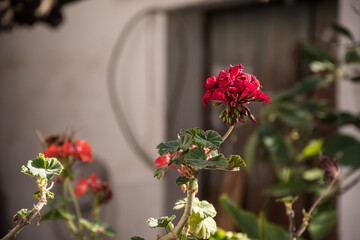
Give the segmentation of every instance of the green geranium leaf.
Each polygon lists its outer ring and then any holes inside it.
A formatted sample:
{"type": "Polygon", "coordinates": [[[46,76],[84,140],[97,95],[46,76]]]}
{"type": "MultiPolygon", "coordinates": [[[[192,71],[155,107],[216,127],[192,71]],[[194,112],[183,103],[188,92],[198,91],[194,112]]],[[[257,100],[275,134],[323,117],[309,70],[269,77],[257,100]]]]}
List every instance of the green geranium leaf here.
{"type": "Polygon", "coordinates": [[[170,141],[168,142],[161,143],[156,147],[158,150],[158,152],[160,156],[164,156],[167,153],[172,154],[176,152],[180,149],[180,145],[178,141],[170,141]]]}
{"type": "Polygon", "coordinates": [[[162,228],[166,228],[176,216],[174,215],[170,216],[172,217],[164,216],[157,219],[153,218],[149,218],[147,221],[149,227],[152,228],[160,227],[162,228]]]}
{"type": "Polygon", "coordinates": [[[165,173],[168,169],[169,168],[168,165],[166,165],[164,166],[155,168],[154,177],[158,178],[156,179],[161,179],[163,178],[165,173]]]}
{"type": "Polygon", "coordinates": [[[193,144],[193,137],[188,135],[183,135],[179,136],[178,140],[177,140],[179,144],[181,150],[182,149],[183,151],[187,151],[193,144]]]}
{"type": "Polygon", "coordinates": [[[115,237],[116,235],[116,231],[107,225],[106,223],[98,221],[91,222],[83,218],[80,219],[80,224],[81,224],[86,228],[92,232],[95,233],[100,233],[109,237],[115,237]]]}
{"type": "Polygon", "coordinates": [[[201,166],[201,163],[205,161],[206,161],[206,156],[205,151],[203,148],[199,147],[195,147],[195,148],[189,150],[189,152],[185,154],[185,155],[184,159],[187,164],[193,165],[194,168],[198,167],[196,166],[201,166]]]}
{"type": "Polygon", "coordinates": [[[227,166],[227,162],[225,157],[221,154],[216,155],[216,156],[206,160],[207,157],[203,148],[197,147],[196,148],[190,149],[188,153],[185,156],[185,162],[190,165],[196,170],[198,170],[206,168],[226,168],[227,166]]]}
{"type": "Polygon", "coordinates": [[[213,130],[209,130],[205,132],[202,132],[204,131],[198,133],[194,138],[194,140],[196,143],[196,145],[206,148],[218,148],[222,142],[223,140],[220,134],[213,130]]]}
{"type": "Polygon", "coordinates": [[[204,219],[208,217],[215,217],[217,213],[213,205],[205,200],[199,201],[199,199],[198,198],[194,198],[193,203],[193,212],[194,214],[198,214],[201,219],[204,219]]]}
{"type": "Polygon", "coordinates": [[[132,236],[130,240],[145,240],[145,239],[138,236],[134,236],[133,238],[132,236]]]}
{"type": "Polygon", "coordinates": [[[194,234],[197,237],[202,239],[206,239],[210,238],[211,235],[214,234],[217,228],[216,223],[214,219],[210,217],[203,219],[195,215],[196,216],[191,216],[189,222],[190,228],[190,232],[194,234]]]}
{"type": "MultiPolygon", "coordinates": [[[[192,215],[195,214],[199,216],[197,217],[204,219],[208,217],[215,217],[217,213],[213,205],[205,200],[200,201],[199,199],[195,197],[193,200],[192,215]]],[[[175,204],[175,205],[173,209],[178,210],[184,208],[186,204],[187,199],[185,198],[178,200],[175,204]]]]}
{"type": "Polygon", "coordinates": [[[199,128],[194,128],[190,129],[181,129],[180,132],[182,134],[188,134],[192,136],[194,136],[201,132],[205,133],[204,132],[204,131],[199,128]]]}
{"type": "Polygon", "coordinates": [[[188,177],[184,176],[181,176],[177,178],[176,181],[176,185],[179,186],[183,184],[187,184],[185,183],[189,182],[190,179],[188,177]]]}
{"type": "Polygon", "coordinates": [[[37,158],[32,160],[28,160],[27,167],[23,166],[22,167],[22,172],[29,175],[38,178],[36,179],[41,179],[48,180],[52,179],[54,175],[60,175],[63,169],[63,167],[59,161],[55,158],[45,158],[43,154],[39,154],[37,158]]]}
{"type": "Polygon", "coordinates": [[[227,160],[227,164],[226,169],[229,170],[234,171],[238,171],[240,170],[240,166],[241,167],[247,166],[246,165],[243,159],[238,155],[230,155],[227,160]]]}
{"type": "Polygon", "coordinates": [[[186,198],[181,199],[177,200],[173,209],[175,210],[179,210],[185,207],[186,203],[186,198]]]}

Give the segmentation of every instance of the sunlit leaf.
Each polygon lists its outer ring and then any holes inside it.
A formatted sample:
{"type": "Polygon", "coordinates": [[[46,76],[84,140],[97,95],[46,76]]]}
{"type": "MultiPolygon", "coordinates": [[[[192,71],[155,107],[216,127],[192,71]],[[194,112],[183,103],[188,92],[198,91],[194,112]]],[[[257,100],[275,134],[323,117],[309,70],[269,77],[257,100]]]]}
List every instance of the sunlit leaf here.
{"type": "Polygon", "coordinates": [[[160,227],[162,228],[166,228],[172,220],[176,218],[176,216],[174,215],[170,216],[172,217],[164,216],[157,219],[153,218],[149,218],[147,221],[149,227],[152,228],[160,227]]]}
{"type": "Polygon", "coordinates": [[[45,158],[43,154],[39,154],[37,158],[32,160],[29,160],[26,167],[22,165],[22,172],[28,175],[35,177],[39,179],[49,180],[53,178],[54,175],[60,175],[63,169],[63,167],[59,161],[55,158],[45,158]]]}
{"type": "Polygon", "coordinates": [[[191,216],[190,221],[189,219],[190,230],[195,236],[202,239],[206,239],[210,238],[211,235],[214,234],[217,228],[216,223],[214,219],[210,217],[205,218],[205,219],[198,217],[194,216],[191,216]]]}

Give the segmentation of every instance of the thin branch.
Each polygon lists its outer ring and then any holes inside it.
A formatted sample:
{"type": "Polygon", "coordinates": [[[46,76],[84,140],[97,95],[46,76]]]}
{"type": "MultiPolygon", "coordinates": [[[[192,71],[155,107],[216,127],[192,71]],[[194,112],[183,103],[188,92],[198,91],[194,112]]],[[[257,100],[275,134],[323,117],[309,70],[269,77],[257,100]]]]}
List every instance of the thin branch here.
{"type": "Polygon", "coordinates": [[[174,230],[159,239],[160,240],[174,240],[178,239],[184,227],[188,222],[192,212],[192,208],[193,200],[195,196],[196,184],[196,178],[192,177],[191,177],[189,182],[189,186],[187,192],[187,199],[184,212],[182,217],[179,222],[175,227],[174,230]]]}
{"type": "Polygon", "coordinates": [[[38,214],[39,214],[41,209],[47,204],[46,193],[48,189],[46,189],[47,185],[47,183],[45,183],[41,184],[39,181],[38,185],[40,190],[40,194],[39,201],[33,208],[27,216],[25,217],[11,230],[9,232],[6,236],[1,239],[4,240],[9,240],[15,238],[20,231],[26,226],[30,224],[33,218],[38,214]]]}

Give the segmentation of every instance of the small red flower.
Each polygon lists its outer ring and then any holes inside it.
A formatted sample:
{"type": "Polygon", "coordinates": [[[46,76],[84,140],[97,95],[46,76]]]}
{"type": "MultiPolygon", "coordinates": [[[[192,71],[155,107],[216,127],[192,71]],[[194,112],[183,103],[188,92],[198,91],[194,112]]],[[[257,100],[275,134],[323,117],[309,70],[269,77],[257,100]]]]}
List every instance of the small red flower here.
{"type": "Polygon", "coordinates": [[[90,190],[94,192],[98,191],[100,188],[100,180],[97,178],[95,173],[92,173],[89,180],[90,180],[90,190]]]}
{"type": "MultiPolygon", "coordinates": [[[[161,167],[167,165],[169,162],[172,156],[176,155],[174,154],[172,155],[168,153],[166,153],[165,156],[161,156],[156,159],[155,162],[158,165],[155,168],[161,167]]],[[[168,167],[170,168],[172,165],[172,164],[168,167]]]]}
{"type": "Polygon", "coordinates": [[[61,152],[61,151],[57,145],[56,144],[51,144],[43,153],[45,158],[46,157],[48,158],[53,157],[60,156],[61,152]]]}
{"type": "Polygon", "coordinates": [[[92,153],[90,146],[87,141],[81,140],[77,140],[76,143],[75,150],[76,148],[75,154],[76,158],[80,159],[81,161],[88,162],[93,162],[92,153]]]}
{"type": "Polygon", "coordinates": [[[75,153],[75,146],[68,141],[67,141],[62,145],[61,149],[63,157],[66,157],[70,155],[74,155],[75,153]]]}
{"type": "Polygon", "coordinates": [[[88,190],[88,180],[84,178],[82,179],[77,182],[77,186],[75,190],[74,191],[75,195],[77,196],[81,196],[87,192],[88,190]]]}

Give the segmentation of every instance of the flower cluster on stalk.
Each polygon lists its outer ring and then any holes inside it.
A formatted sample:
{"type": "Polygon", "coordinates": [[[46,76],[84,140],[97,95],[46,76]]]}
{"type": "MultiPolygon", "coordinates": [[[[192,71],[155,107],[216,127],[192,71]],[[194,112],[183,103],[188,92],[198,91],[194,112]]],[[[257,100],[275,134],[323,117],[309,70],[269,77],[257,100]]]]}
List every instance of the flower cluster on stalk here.
{"type": "Polygon", "coordinates": [[[92,173],[89,179],[84,178],[79,180],[77,183],[77,187],[74,191],[75,195],[79,197],[87,193],[88,193],[94,197],[99,205],[106,203],[108,203],[111,199],[113,195],[112,190],[108,182],[98,179],[95,173],[92,173]]]}
{"type": "Polygon", "coordinates": [[[244,122],[244,117],[247,117],[254,122],[256,122],[255,117],[251,114],[249,108],[243,105],[250,102],[259,102],[263,101],[270,103],[271,99],[260,90],[261,88],[259,80],[254,75],[243,72],[243,66],[241,65],[232,67],[230,64],[230,69],[220,71],[218,77],[213,76],[208,78],[204,87],[207,91],[203,97],[203,103],[205,107],[210,99],[216,101],[213,105],[218,106],[223,104],[227,106],[225,110],[220,114],[220,118],[226,123],[232,126],[238,122],[244,122]]]}
{"type": "MultiPolygon", "coordinates": [[[[90,146],[87,141],[83,140],[73,140],[67,139],[64,141],[55,141],[55,143],[51,143],[49,146],[43,153],[45,157],[53,157],[66,158],[70,156],[71,156],[84,162],[93,162],[92,151],[90,146]]],[[[49,138],[48,137],[47,142],[54,142],[53,138],[49,138]]]]}

